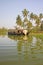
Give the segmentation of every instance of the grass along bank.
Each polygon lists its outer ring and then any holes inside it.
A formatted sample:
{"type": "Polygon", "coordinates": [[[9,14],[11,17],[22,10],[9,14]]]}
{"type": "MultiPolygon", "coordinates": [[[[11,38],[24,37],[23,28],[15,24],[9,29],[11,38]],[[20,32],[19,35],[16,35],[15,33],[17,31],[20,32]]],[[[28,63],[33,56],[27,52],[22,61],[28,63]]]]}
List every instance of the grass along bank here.
{"type": "Polygon", "coordinates": [[[43,32],[41,33],[30,33],[30,35],[34,36],[43,40],[43,32]]]}

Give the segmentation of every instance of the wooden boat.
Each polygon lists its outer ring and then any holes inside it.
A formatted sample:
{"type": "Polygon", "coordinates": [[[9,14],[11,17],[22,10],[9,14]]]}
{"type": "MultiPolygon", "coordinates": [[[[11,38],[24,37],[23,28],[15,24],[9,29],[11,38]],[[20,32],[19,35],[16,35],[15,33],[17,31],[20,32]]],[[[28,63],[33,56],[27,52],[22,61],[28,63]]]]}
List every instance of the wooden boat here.
{"type": "Polygon", "coordinates": [[[10,29],[8,32],[8,35],[28,35],[28,32],[25,30],[15,30],[11,29],[13,30],[10,29]]]}

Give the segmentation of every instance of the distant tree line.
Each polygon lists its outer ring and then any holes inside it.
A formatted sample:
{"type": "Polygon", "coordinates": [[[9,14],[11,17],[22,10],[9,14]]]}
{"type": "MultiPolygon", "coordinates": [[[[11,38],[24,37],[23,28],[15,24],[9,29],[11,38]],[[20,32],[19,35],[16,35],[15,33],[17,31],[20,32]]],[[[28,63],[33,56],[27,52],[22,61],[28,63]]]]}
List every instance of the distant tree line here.
{"type": "Polygon", "coordinates": [[[0,35],[5,35],[6,34],[8,30],[6,28],[2,27],[1,29],[0,27],[0,35]]]}

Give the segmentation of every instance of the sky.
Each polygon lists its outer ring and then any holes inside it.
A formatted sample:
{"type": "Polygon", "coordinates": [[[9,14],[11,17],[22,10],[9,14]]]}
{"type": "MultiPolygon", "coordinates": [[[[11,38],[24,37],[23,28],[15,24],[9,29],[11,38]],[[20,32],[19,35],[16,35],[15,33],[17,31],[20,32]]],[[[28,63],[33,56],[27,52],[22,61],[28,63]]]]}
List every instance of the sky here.
{"type": "Polygon", "coordinates": [[[22,12],[24,8],[25,10],[25,8],[29,11],[34,13],[37,14],[43,13],[43,0],[0,0],[0,27],[13,28],[14,28],[16,22],[16,18],[19,13],[22,17],[22,12]]]}

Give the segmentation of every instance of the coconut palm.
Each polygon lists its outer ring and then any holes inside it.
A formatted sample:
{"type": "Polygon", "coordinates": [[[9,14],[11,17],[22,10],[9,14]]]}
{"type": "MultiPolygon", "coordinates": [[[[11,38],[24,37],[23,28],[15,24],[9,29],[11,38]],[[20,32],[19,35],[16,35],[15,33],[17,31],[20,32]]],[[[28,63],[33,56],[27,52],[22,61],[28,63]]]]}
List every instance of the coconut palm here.
{"type": "Polygon", "coordinates": [[[38,17],[36,20],[36,25],[39,26],[40,24],[40,19],[38,17]]]}
{"type": "Polygon", "coordinates": [[[41,12],[39,15],[40,20],[41,19],[43,18],[43,14],[41,12]]]}
{"type": "Polygon", "coordinates": [[[27,28],[30,29],[32,27],[32,23],[29,21],[27,24],[27,28]]]}
{"type": "MultiPolygon", "coordinates": [[[[25,29],[26,27],[28,30],[32,27],[32,23],[29,21],[28,16],[29,11],[25,9],[22,11],[24,19],[23,21],[25,29]]],[[[33,17],[33,14],[32,15],[33,17]]]]}
{"type": "Polygon", "coordinates": [[[20,15],[18,15],[16,19],[16,24],[20,26],[22,26],[22,21],[20,15]]]}
{"type": "Polygon", "coordinates": [[[34,14],[33,16],[33,11],[30,15],[30,21],[32,19],[33,21],[34,14]]]}
{"type": "Polygon", "coordinates": [[[24,9],[22,12],[24,17],[27,17],[29,12],[28,10],[24,9]]]}
{"type": "Polygon", "coordinates": [[[41,23],[40,29],[41,27],[41,31],[43,31],[43,20],[41,23]]]}
{"type": "Polygon", "coordinates": [[[36,19],[37,21],[38,17],[35,13],[33,17],[35,21],[36,19]]]}
{"type": "Polygon", "coordinates": [[[27,27],[28,19],[28,15],[29,11],[25,9],[22,11],[24,19],[23,22],[23,27],[26,28],[27,27]]]}
{"type": "Polygon", "coordinates": [[[23,22],[26,27],[28,22],[29,22],[27,18],[24,18],[23,22]]]}

